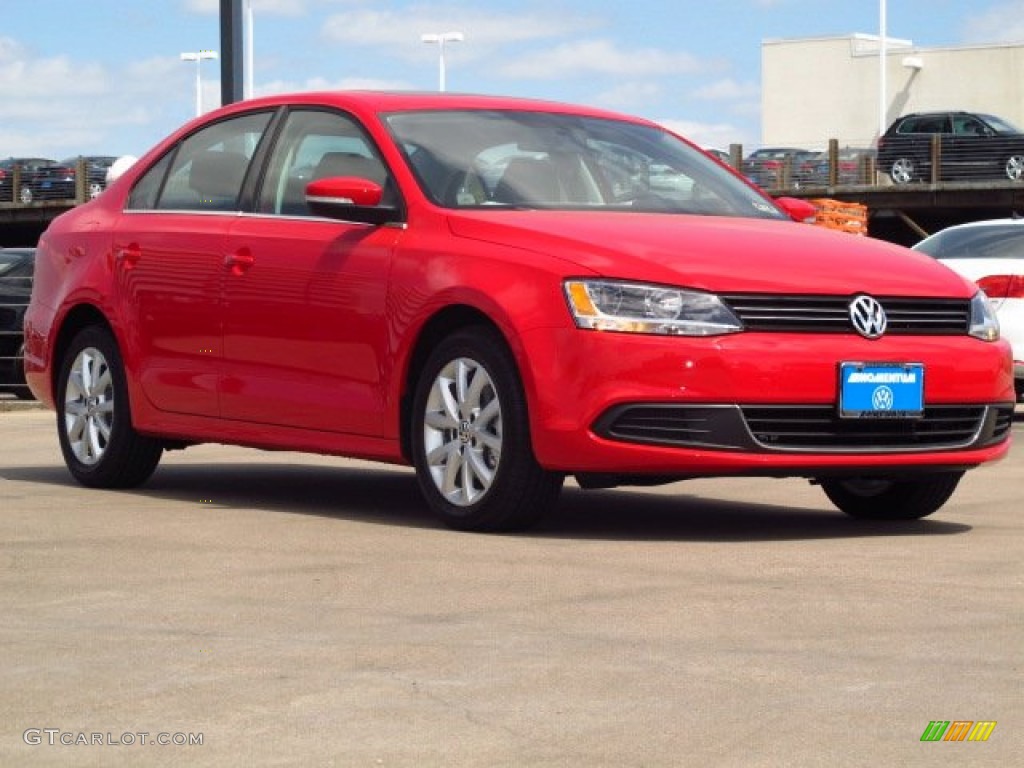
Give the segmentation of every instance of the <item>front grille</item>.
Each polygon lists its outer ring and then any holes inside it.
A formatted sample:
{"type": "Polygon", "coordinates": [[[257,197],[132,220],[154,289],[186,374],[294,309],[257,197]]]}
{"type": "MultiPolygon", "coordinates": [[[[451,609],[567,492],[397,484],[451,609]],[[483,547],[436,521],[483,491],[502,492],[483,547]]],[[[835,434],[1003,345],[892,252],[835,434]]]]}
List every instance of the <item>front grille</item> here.
{"type": "MultiPolygon", "coordinates": [[[[832,296],[744,294],[734,294],[721,297],[743,323],[746,330],[755,331],[822,333],[855,333],[849,315],[849,303],[852,297],[832,296]]],[[[875,297],[883,305],[887,318],[887,334],[910,335],[962,335],[968,333],[970,318],[970,300],[875,297]]]]}
{"type": "Polygon", "coordinates": [[[595,433],[605,438],[627,442],[678,447],[756,452],[810,452],[891,453],[976,448],[999,443],[1007,438],[1012,427],[1013,405],[969,406],[943,405],[927,407],[919,419],[893,419],[879,418],[841,419],[831,405],[764,405],[760,406],[635,404],[618,406],[605,413],[594,425],[595,433]]]}

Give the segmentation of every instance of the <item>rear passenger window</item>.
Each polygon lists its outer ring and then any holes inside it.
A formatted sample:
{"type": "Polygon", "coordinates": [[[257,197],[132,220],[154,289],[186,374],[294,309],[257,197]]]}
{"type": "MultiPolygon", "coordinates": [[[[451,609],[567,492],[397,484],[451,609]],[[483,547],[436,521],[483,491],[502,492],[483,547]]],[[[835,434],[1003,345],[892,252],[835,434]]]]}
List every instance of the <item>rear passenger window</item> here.
{"type": "Polygon", "coordinates": [[[194,134],[182,142],[177,151],[169,153],[139,179],[129,198],[129,209],[142,210],[237,211],[242,186],[251,160],[271,118],[271,113],[264,112],[240,116],[219,122],[194,134]]]}

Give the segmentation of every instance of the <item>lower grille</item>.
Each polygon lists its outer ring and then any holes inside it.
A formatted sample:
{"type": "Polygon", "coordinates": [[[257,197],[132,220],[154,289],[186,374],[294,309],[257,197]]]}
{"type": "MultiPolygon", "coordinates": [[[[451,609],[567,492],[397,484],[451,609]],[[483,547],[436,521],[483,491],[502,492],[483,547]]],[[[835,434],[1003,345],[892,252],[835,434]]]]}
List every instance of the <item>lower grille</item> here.
{"type": "Polygon", "coordinates": [[[744,407],[743,416],[754,439],[765,447],[807,450],[842,447],[852,449],[878,448],[885,451],[895,448],[926,449],[952,448],[971,444],[980,431],[988,409],[984,406],[926,408],[921,419],[838,419],[832,406],[818,407],[744,407]]]}
{"type": "Polygon", "coordinates": [[[1007,439],[1012,427],[1013,405],[930,406],[919,419],[840,419],[833,406],[789,406],[679,405],[639,404],[614,407],[595,423],[594,430],[600,436],[620,441],[681,447],[759,452],[822,452],[889,453],[977,448],[995,444],[1007,439]]]}

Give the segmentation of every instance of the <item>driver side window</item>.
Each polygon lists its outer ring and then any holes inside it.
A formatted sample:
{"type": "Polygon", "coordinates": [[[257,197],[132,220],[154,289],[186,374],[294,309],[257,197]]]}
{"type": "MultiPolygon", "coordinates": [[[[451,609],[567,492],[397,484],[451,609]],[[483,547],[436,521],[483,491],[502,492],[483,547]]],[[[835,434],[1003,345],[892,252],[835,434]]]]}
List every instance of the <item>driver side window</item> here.
{"type": "Polygon", "coordinates": [[[383,205],[393,204],[394,186],[387,169],[370,140],[355,121],[340,114],[316,110],[304,110],[291,112],[273,151],[258,201],[258,212],[289,216],[313,216],[305,201],[305,188],[311,181],[322,178],[344,176],[367,178],[384,188],[383,205]]]}

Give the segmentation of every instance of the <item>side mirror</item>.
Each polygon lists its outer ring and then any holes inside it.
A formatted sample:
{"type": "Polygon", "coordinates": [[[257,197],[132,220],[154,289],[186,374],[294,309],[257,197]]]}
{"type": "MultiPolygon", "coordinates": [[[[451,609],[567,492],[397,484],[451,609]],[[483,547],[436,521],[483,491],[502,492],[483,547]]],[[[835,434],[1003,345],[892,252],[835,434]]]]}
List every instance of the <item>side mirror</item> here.
{"type": "Polygon", "coordinates": [[[817,208],[812,203],[798,198],[788,197],[780,197],[775,199],[775,203],[791,218],[795,221],[800,222],[808,222],[816,216],[817,212],[817,208]]]}
{"type": "Polygon", "coordinates": [[[357,177],[328,177],[310,182],[305,188],[305,199],[310,211],[319,216],[336,219],[374,224],[381,224],[398,219],[398,211],[394,206],[382,206],[383,189],[380,185],[368,179],[357,177]]]}

